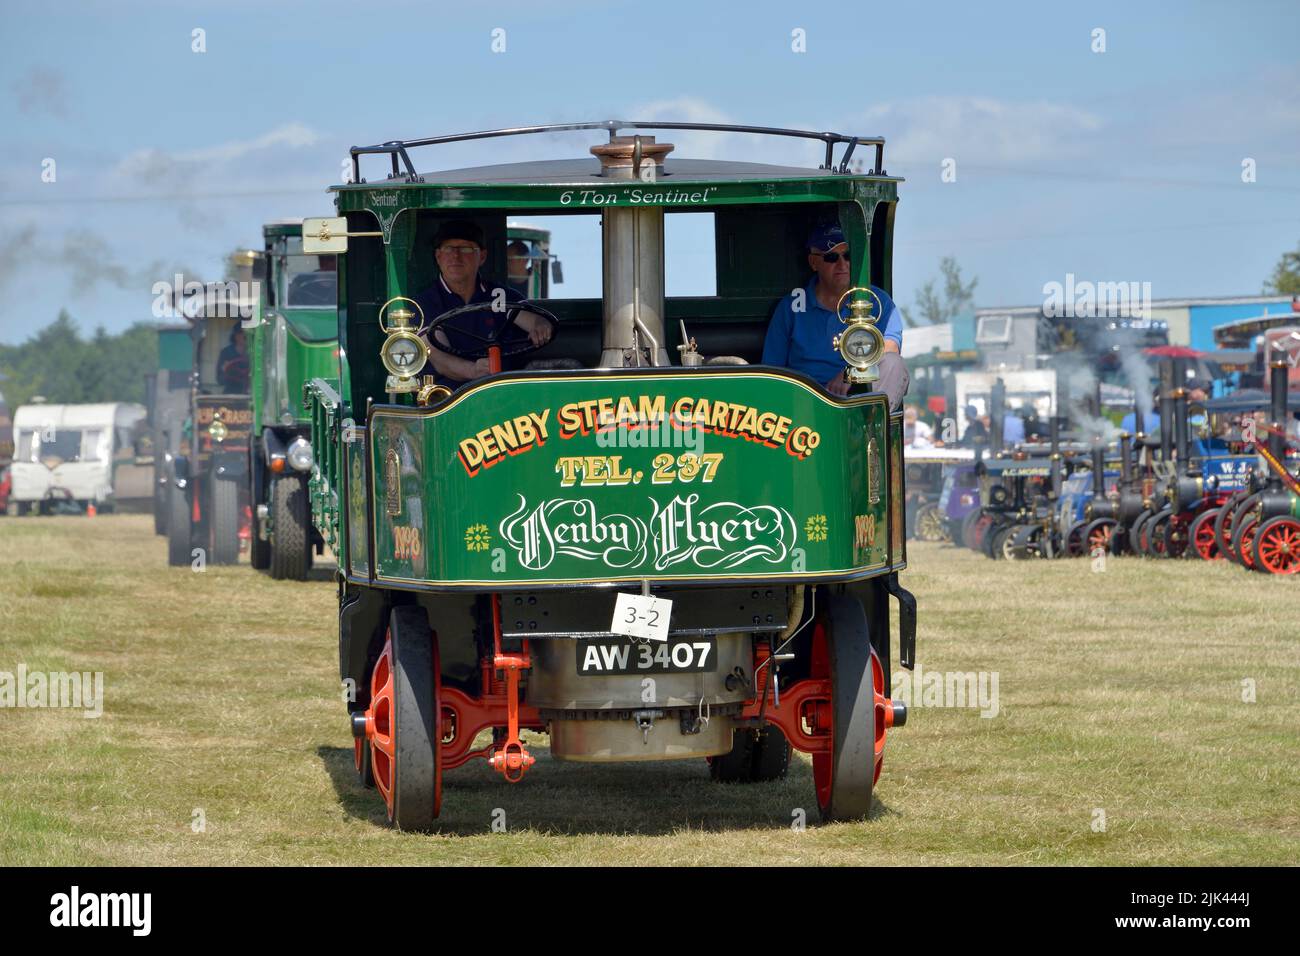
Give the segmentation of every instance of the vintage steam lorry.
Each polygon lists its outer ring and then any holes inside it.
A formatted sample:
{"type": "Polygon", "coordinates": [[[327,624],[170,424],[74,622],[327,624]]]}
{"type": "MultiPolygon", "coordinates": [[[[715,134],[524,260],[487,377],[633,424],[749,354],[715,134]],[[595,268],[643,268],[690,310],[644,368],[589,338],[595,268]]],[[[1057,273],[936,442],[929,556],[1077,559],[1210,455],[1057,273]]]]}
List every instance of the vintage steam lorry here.
{"type": "Polygon", "coordinates": [[[902,419],[870,384],[884,350],[871,283],[888,290],[898,180],[883,171],[884,140],[827,133],[696,124],[607,122],[519,128],[353,148],[353,184],[334,187],[338,217],[304,224],[304,250],[339,255],[339,388],[320,378],[305,387],[313,419],[311,496],[318,525],[339,553],[339,651],[359,778],[378,787],[391,822],[403,830],[429,830],[440,812],[444,773],[479,758],[515,783],[535,764],[521,731],[546,731],[553,759],[592,762],[710,759],[716,780],[758,781],[783,775],[789,746],[811,754],[817,803],[827,821],[867,817],[889,727],[902,725],[907,708],[889,699],[891,599],[900,602],[899,662],[910,668],[915,652],[915,601],[897,581],[905,565],[902,419]],[[431,241],[448,222],[469,220],[484,238],[485,276],[502,273],[509,217],[589,214],[602,225],[602,298],[512,301],[485,285],[483,299],[438,315],[422,314],[420,291],[440,281],[431,241]],[[851,249],[853,286],[836,342],[855,387],[842,398],[797,371],[759,365],[767,322],[779,299],[805,283],[802,239],[829,218],[837,218],[851,249]],[[600,130],[609,136],[590,156],[417,174],[409,154],[415,147],[557,131],[600,130]],[[718,130],[820,140],[826,157],[819,168],[679,159],[642,129],[718,130]],[[714,225],[717,296],[664,296],[665,218],[680,212],[708,213],[714,225]],[[489,369],[455,388],[422,374],[434,348],[489,369]],[[386,179],[364,182],[360,161],[378,154],[392,163],[386,179]],[[501,317],[490,333],[460,338],[466,317],[501,317]],[[869,172],[853,173],[848,163],[859,145],[875,151],[869,172]],[[541,343],[514,330],[524,323],[550,331],[541,343]],[[474,748],[476,735],[491,729],[491,743],[474,748]]]}
{"type": "Polygon", "coordinates": [[[253,434],[248,446],[247,480],[254,521],[250,538],[250,564],[278,579],[306,580],[314,555],[323,553],[324,538],[312,522],[308,484],[315,453],[310,441],[311,419],[301,400],[305,383],[318,378],[337,388],[338,361],[337,274],[334,255],[305,255],[302,250],[301,219],[264,224],[259,314],[249,333],[253,434]]]}
{"type": "Polygon", "coordinates": [[[168,565],[176,566],[192,564],[197,549],[206,563],[236,564],[251,523],[246,479],[253,415],[251,403],[245,321],[256,314],[258,303],[254,290],[261,277],[262,260],[254,250],[244,250],[232,256],[232,278],[228,284],[211,284],[187,309],[190,364],[187,407],[174,455],[166,461],[168,565]]]}

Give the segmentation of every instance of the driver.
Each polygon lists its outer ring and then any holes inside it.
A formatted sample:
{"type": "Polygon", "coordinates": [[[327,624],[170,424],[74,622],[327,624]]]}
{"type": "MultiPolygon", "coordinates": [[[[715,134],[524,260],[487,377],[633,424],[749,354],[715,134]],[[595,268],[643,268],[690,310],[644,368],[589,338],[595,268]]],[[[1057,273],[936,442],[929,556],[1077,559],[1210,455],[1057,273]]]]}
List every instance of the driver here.
{"type": "MultiPolygon", "coordinates": [[[[845,376],[845,363],[831,342],[844,326],[834,312],[838,300],[850,287],[850,250],[839,224],[831,223],[814,229],[806,244],[808,264],[814,274],[807,286],[788,295],[778,304],[767,330],[761,364],[787,367],[808,374],[837,396],[847,395],[850,385],[845,376]]],[[[879,365],[879,379],[874,389],[888,394],[891,409],[898,409],[911,379],[901,357],[902,322],[897,307],[882,289],[871,286],[884,309],[884,318],[877,323],[885,339],[885,353],[879,365]]],[[[848,304],[846,300],[839,315],[848,316],[848,304]]]]}
{"type": "MultiPolygon", "coordinates": [[[[435,283],[415,297],[427,322],[455,308],[474,303],[522,301],[524,297],[506,284],[494,282],[481,276],[480,270],[487,258],[483,230],[477,225],[464,219],[444,223],[437,232],[433,245],[439,276],[435,283]]],[[[486,310],[465,315],[449,321],[435,335],[445,345],[468,351],[483,348],[480,341],[467,335],[458,334],[461,330],[482,337],[492,335],[506,319],[505,313],[486,310]]],[[[430,348],[430,360],[440,383],[452,387],[490,374],[488,359],[468,360],[442,351],[436,347],[430,348]]],[[[531,312],[517,313],[514,324],[519,331],[512,330],[503,336],[503,341],[510,341],[513,335],[527,336],[534,346],[544,345],[551,337],[551,325],[531,312]]]]}

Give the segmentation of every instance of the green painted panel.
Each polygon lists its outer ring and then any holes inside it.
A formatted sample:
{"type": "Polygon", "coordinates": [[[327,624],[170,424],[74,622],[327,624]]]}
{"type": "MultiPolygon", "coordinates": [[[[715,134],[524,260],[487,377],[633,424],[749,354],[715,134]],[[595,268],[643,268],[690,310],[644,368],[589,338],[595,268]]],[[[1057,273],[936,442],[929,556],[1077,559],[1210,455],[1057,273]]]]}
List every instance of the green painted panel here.
{"type": "Polygon", "coordinates": [[[165,370],[189,371],[193,366],[193,346],[190,328],[169,329],[158,330],[159,358],[159,368],[165,370]]]}
{"type": "Polygon", "coordinates": [[[774,371],[724,371],[525,374],[486,381],[433,410],[388,406],[375,408],[370,423],[376,574],[380,579],[485,588],[602,581],[743,579],[764,580],[853,575],[887,564],[889,546],[886,508],[890,493],[886,399],[880,394],[835,401],[798,379],[774,371]]]}

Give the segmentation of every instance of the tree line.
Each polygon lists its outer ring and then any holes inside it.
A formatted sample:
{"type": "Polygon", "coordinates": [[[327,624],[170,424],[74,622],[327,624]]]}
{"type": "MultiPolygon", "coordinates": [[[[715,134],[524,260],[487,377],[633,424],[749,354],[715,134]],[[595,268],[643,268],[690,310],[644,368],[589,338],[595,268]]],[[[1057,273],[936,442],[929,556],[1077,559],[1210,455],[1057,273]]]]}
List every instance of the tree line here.
{"type": "Polygon", "coordinates": [[[56,320],[43,328],[22,344],[14,346],[0,344],[0,391],[11,411],[40,395],[50,403],[69,404],[103,402],[146,402],[145,377],[157,371],[159,359],[157,326],[155,322],[138,322],[120,333],[110,334],[101,326],[87,339],[66,310],[61,310],[56,320]]]}

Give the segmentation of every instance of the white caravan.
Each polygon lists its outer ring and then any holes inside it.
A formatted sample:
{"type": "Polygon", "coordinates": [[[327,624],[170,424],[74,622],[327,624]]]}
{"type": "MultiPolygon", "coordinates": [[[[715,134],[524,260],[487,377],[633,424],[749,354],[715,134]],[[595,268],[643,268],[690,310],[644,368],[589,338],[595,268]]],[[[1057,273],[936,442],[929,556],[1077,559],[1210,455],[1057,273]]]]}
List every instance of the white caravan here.
{"type": "Polygon", "coordinates": [[[8,507],[10,514],[25,514],[36,509],[47,514],[63,501],[83,508],[92,501],[99,508],[110,509],[123,502],[149,498],[152,491],[152,463],[137,463],[136,446],[147,411],[140,405],[123,403],[65,405],[37,403],[19,407],[12,418],[15,446],[12,470],[12,489],[8,507]]]}

